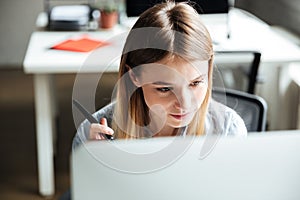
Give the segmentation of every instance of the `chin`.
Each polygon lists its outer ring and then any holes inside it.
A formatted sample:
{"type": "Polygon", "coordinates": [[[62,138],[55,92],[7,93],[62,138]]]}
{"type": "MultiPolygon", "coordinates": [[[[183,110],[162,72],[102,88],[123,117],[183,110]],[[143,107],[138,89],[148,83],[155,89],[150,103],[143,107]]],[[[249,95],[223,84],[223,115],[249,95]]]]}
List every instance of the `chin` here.
{"type": "Polygon", "coordinates": [[[170,126],[174,128],[179,128],[184,127],[190,124],[191,120],[184,120],[175,122],[172,120],[173,121],[168,123],[169,125],[170,126]]]}

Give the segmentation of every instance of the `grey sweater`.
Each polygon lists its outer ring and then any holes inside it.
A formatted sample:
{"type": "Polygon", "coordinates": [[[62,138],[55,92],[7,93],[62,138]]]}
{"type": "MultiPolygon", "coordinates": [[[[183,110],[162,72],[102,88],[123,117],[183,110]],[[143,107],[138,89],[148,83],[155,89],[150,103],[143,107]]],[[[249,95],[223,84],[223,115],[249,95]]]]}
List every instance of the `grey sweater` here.
{"type": "MultiPolygon", "coordinates": [[[[211,100],[209,106],[205,121],[205,134],[220,134],[224,136],[232,135],[233,136],[247,136],[247,130],[243,120],[235,111],[228,107],[213,100],[211,100]]],[[[81,124],[77,130],[77,132],[73,140],[73,149],[74,149],[81,144],[88,140],[89,140],[89,133],[90,123],[86,120],[81,123],[81,124]]],[[[113,116],[113,111],[115,103],[111,103],[94,113],[93,115],[99,122],[101,118],[106,118],[109,127],[111,127],[112,120],[113,116]]],[[[180,130],[180,135],[185,136],[186,132],[186,126],[180,130]]]]}

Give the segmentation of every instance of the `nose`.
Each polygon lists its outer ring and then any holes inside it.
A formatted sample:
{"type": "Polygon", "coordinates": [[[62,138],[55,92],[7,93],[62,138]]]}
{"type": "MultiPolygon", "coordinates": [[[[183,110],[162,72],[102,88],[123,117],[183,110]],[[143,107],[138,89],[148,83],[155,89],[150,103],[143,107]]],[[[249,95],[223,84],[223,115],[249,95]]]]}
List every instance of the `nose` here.
{"type": "Polygon", "coordinates": [[[175,96],[176,96],[175,104],[174,104],[176,109],[184,110],[188,110],[192,105],[192,104],[194,97],[193,92],[188,89],[181,89],[180,91],[176,92],[175,96]]]}

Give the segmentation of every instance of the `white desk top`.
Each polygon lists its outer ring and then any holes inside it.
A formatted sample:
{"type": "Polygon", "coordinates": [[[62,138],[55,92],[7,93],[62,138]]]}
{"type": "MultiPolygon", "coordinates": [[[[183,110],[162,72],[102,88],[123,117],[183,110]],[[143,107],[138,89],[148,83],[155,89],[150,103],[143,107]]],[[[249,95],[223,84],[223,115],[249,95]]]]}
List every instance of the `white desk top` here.
{"type": "MultiPolygon", "coordinates": [[[[216,50],[256,50],[262,53],[261,60],[262,63],[281,63],[296,62],[300,61],[300,47],[280,35],[271,29],[269,25],[247,12],[239,9],[234,9],[229,16],[229,27],[231,30],[231,39],[226,39],[220,40],[220,45],[216,47],[216,50]]],[[[214,25],[217,23],[206,23],[207,26],[211,34],[213,39],[217,37],[216,36],[215,31],[222,32],[222,30],[226,29],[226,25],[222,24],[223,27],[215,28],[221,25],[214,25]]]]}
{"type": "MultiPolygon", "coordinates": [[[[104,63],[111,64],[111,60],[107,61],[107,58],[111,58],[115,61],[115,57],[123,47],[125,40],[126,33],[126,29],[114,28],[116,29],[111,30],[95,32],[34,32],[31,37],[30,41],[24,61],[24,69],[26,73],[74,73],[79,71],[81,67],[86,65],[86,63],[91,63],[95,53],[99,56],[99,52],[104,52],[99,60],[100,64],[104,65],[104,63]],[[50,49],[51,46],[58,43],[70,38],[75,38],[82,35],[87,35],[91,38],[102,40],[110,42],[110,45],[102,47],[94,51],[90,52],[77,52],[57,50],[50,49]],[[114,36],[121,35],[121,37],[116,37],[114,36]]],[[[90,66],[89,69],[84,68],[88,72],[99,71],[98,66],[90,66]]],[[[110,66],[118,66],[117,61],[110,66]]],[[[111,69],[111,71],[118,71],[118,67],[114,69],[111,69]]]]}
{"type": "MultiPolygon", "coordinates": [[[[118,64],[124,42],[127,34],[128,28],[121,27],[117,27],[112,30],[93,32],[34,32],[31,37],[25,57],[24,62],[24,71],[27,73],[75,73],[80,70],[85,72],[114,71],[118,71],[118,64]],[[69,38],[78,36],[83,34],[87,34],[94,38],[111,41],[111,45],[97,49],[97,52],[83,53],[54,50],[49,49],[52,45],[65,40],[69,38]]],[[[296,62],[300,61],[300,47],[284,38],[276,33],[266,24],[262,22],[248,13],[238,9],[235,9],[230,12],[229,19],[229,27],[231,31],[231,39],[226,39],[227,29],[227,21],[226,15],[219,14],[215,15],[201,16],[203,20],[210,32],[214,41],[218,43],[214,50],[256,50],[262,52],[261,62],[266,63],[283,63],[296,62]]]]}

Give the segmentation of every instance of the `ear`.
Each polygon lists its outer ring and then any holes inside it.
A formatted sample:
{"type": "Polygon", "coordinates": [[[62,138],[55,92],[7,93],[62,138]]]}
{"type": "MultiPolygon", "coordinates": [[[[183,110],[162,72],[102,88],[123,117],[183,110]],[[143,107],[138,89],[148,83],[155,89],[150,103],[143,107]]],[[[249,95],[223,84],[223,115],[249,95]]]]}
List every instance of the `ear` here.
{"type": "Polygon", "coordinates": [[[135,86],[139,87],[143,86],[142,85],[138,79],[138,78],[134,73],[132,69],[129,69],[128,72],[131,80],[135,86]]]}

